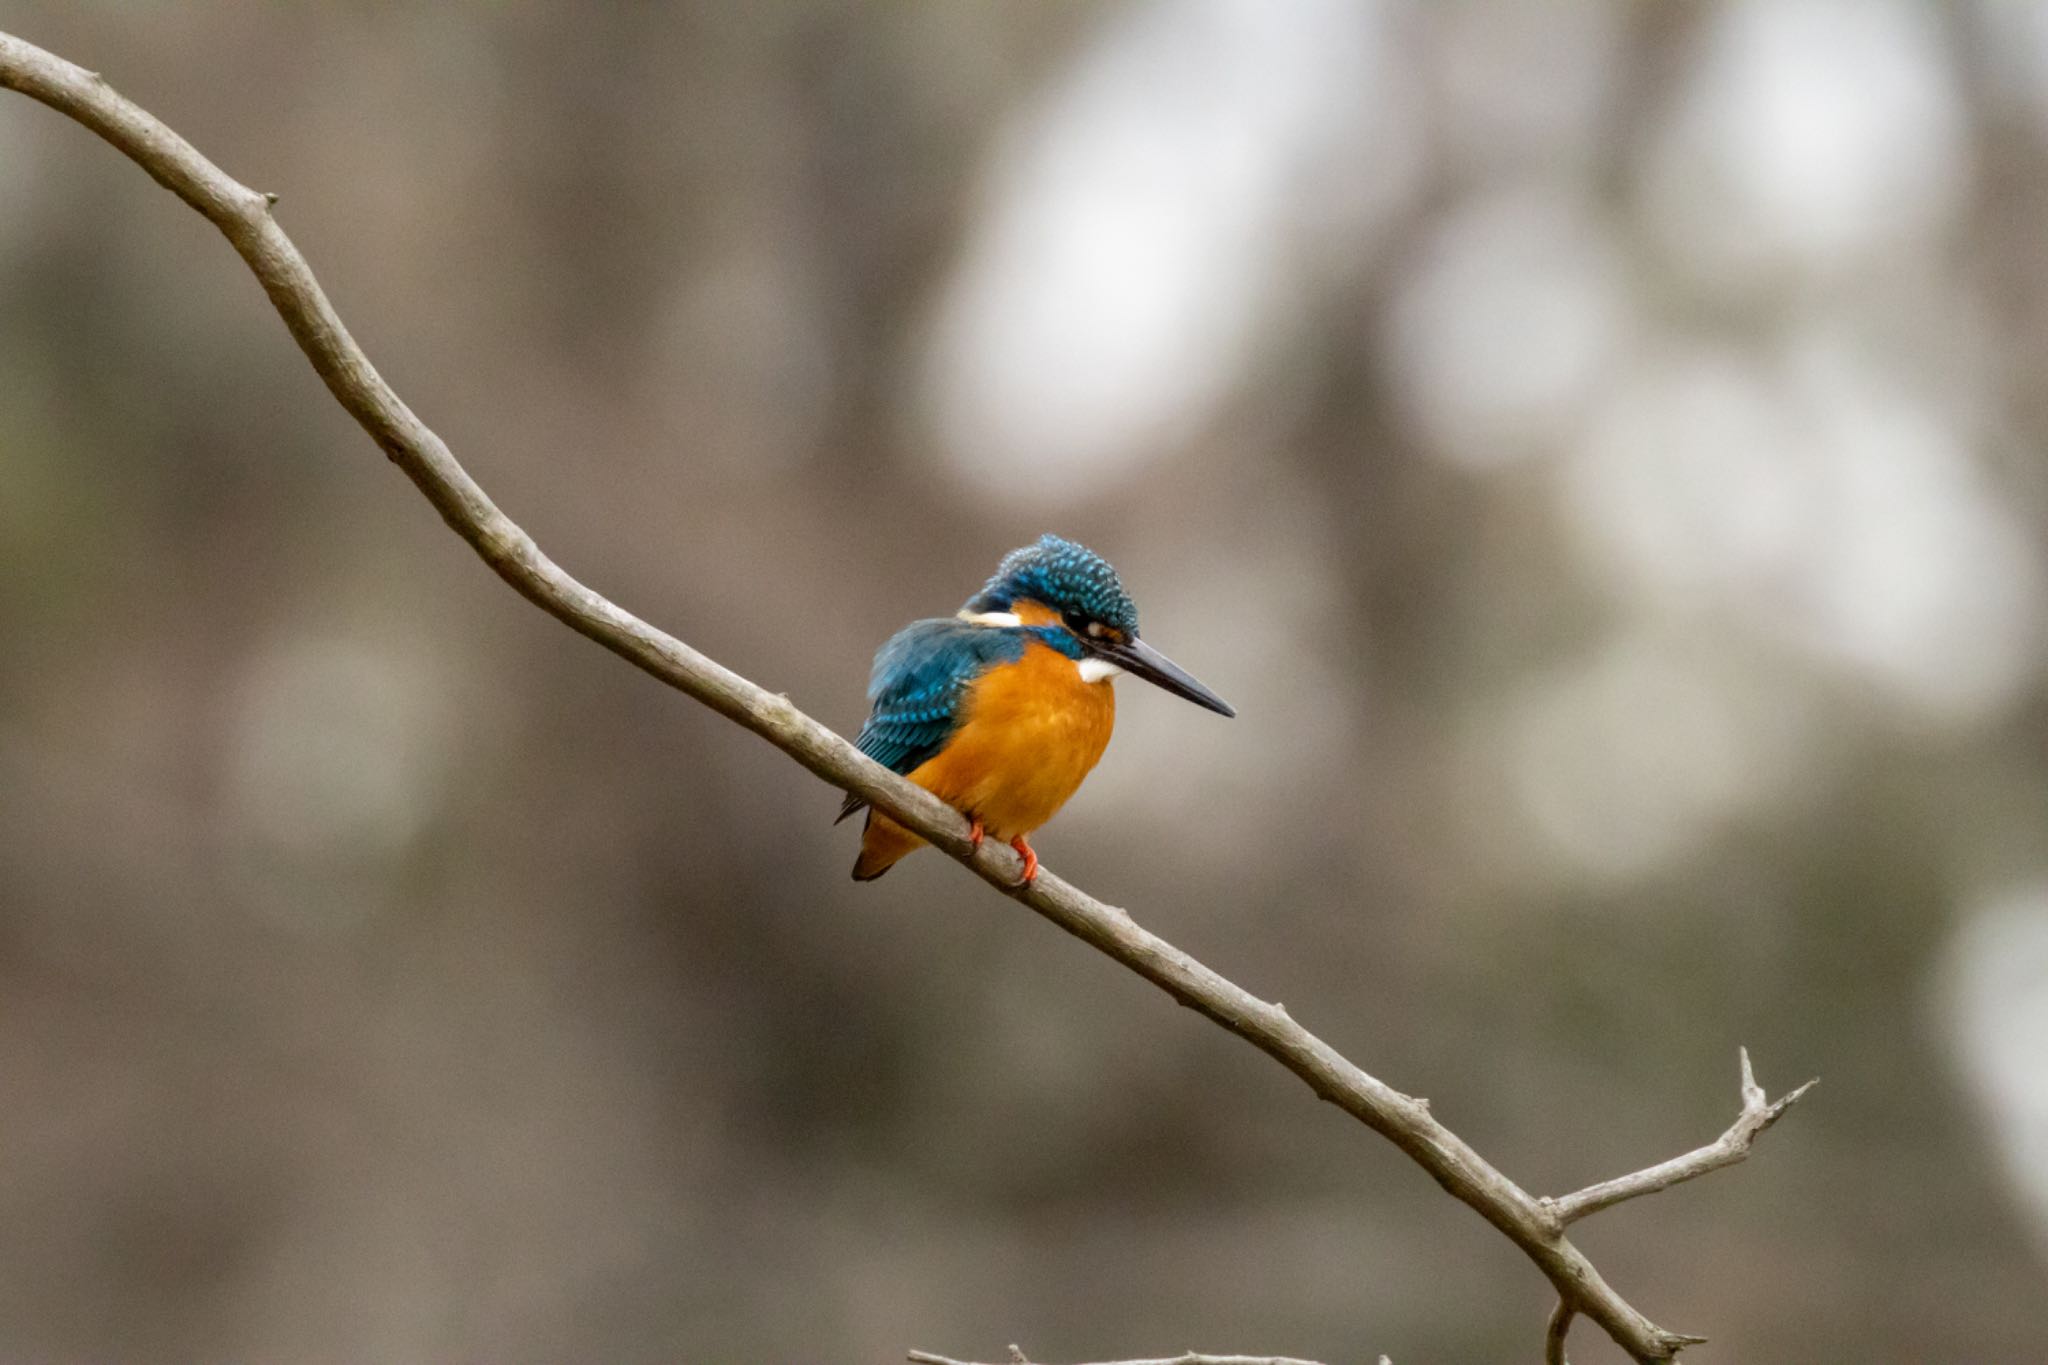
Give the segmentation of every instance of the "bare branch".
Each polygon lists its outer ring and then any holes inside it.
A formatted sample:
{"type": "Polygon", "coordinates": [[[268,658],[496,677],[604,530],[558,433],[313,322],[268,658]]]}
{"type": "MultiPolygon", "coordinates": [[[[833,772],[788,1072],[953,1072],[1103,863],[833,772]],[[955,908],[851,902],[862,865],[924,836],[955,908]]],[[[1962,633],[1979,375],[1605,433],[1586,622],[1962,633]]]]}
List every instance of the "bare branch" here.
{"type": "MultiPolygon", "coordinates": [[[[1191,1352],[1172,1357],[1097,1363],[1097,1365],[1318,1365],[1317,1362],[1285,1357],[1230,1355],[1214,1355],[1191,1352]]],[[[973,1362],[957,1360],[925,1351],[910,1351],[906,1359],[916,1365],[977,1365],[973,1362]]],[[[1030,1365],[1014,1345],[1009,1365],[1030,1365]]]]}
{"type": "Polygon", "coordinates": [[[1740,1050],[1742,1111],[1735,1122],[1717,1141],[1652,1167],[1584,1188],[1561,1198],[1543,1201],[1564,1226],[1629,1199],[1653,1193],[1746,1159],[1755,1140],[1819,1082],[1817,1078],[1808,1081],[1773,1102],[1768,1102],[1764,1090],[1756,1083],[1746,1046],[1740,1050]]]}
{"type": "Polygon", "coordinates": [[[1594,1320],[1637,1361],[1667,1360],[1693,1339],[1662,1330],[1623,1300],[1565,1237],[1557,1208],[1524,1192],[1430,1115],[1426,1103],[1402,1094],[1355,1066],[1273,1004],[1260,1000],[1135,923],[1129,916],[1045,872],[1027,887],[1016,886],[1020,860],[992,839],[976,849],[964,818],[933,796],[879,765],[796,707],[625,611],[562,570],[494,504],[438,437],[406,407],[347,331],[303,257],[271,214],[275,199],[234,181],[166,125],[113,90],[103,78],[0,31],[0,82],[89,127],[215,225],[241,255],[330,392],[495,573],[541,609],[637,666],[767,740],[825,781],[860,796],[1020,902],[1266,1053],[1315,1091],[1395,1144],[1440,1184],[1521,1247],[1566,1301],[1594,1320]]]}

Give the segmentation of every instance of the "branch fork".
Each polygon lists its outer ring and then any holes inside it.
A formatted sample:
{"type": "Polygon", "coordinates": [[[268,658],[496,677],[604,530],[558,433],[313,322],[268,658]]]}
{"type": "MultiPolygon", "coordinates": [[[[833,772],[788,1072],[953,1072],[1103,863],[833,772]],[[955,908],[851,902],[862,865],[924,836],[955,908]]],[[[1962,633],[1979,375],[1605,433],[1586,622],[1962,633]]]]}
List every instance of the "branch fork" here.
{"type": "MultiPolygon", "coordinates": [[[[1820,1081],[1814,1077],[1771,1102],[1756,1080],[1747,1047],[1739,1048],[1741,1110],[1735,1122],[1715,1141],[1683,1155],[1630,1174],[1594,1184],[1559,1198],[1544,1197],[1539,1203],[1561,1236],[1565,1226],[1628,1200],[1651,1194],[1745,1160],[1759,1135],[1771,1127],[1820,1081]]],[[[1570,1293],[1562,1293],[1545,1331],[1545,1365],[1567,1365],[1565,1341],[1580,1304],[1570,1293]]],[[[1662,1336],[1673,1355],[1687,1346],[1702,1344],[1707,1338],[1663,1331],[1662,1336]]]]}
{"type": "Polygon", "coordinates": [[[1818,1078],[1810,1079],[1772,1102],[1755,1079],[1747,1047],[1739,1049],[1741,1111],[1734,1123],[1714,1142],[1644,1170],[1598,1183],[1558,1198],[1544,1198],[1543,1205],[1555,1218],[1560,1228],[1622,1202],[1656,1192],[1740,1162],[1749,1155],[1755,1141],[1818,1083],[1818,1078]]]}

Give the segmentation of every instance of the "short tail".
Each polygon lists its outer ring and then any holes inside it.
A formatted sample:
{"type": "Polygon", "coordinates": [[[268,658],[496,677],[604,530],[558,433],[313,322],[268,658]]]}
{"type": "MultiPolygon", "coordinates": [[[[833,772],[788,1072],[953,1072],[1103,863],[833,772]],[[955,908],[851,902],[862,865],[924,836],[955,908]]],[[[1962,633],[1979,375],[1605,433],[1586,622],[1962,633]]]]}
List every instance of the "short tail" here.
{"type": "Polygon", "coordinates": [[[925,840],[898,824],[887,816],[871,810],[863,832],[862,847],[852,871],[853,880],[865,882],[878,878],[897,862],[924,844],[925,840]]]}

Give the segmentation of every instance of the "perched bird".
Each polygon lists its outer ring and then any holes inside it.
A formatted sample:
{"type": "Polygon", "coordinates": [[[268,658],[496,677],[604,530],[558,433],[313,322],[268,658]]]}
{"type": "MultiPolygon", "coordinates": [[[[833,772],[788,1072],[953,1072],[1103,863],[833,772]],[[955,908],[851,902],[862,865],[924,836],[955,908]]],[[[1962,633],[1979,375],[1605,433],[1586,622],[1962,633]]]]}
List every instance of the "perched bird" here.
{"type": "MultiPolygon", "coordinates": [[[[1064,805],[1099,759],[1112,733],[1115,705],[1110,679],[1125,671],[1227,717],[1236,714],[1226,702],[1139,637],[1137,609],[1110,564],[1081,545],[1047,533],[1037,543],[1013,551],[954,618],[919,620],[899,631],[877,653],[868,692],[873,709],[856,742],[863,752],[943,799],[970,819],[976,847],[987,834],[1005,840],[1024,858],[1023,884],[1037,876],[1038,858],[1026,839],[1064,805]]],[[[926,841],[880,812],[870,810],[852,877],[871,881],[926,841]]],[[[850,794],[837,818],[843,820],[866,803],[850,794]]]]}

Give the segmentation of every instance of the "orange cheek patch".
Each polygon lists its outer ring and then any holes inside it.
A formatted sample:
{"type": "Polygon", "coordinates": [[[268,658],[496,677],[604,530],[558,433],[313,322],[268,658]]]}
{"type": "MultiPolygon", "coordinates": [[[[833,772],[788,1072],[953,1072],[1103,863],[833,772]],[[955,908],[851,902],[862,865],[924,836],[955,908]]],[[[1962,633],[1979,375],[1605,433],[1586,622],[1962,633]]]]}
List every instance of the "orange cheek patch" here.
{"type": "Polygon", "coordinates": [[[1018,618],[1021,625],[1029,626],[1061,624],[1061,615],[1056,611],[1040,603],[1031,601],[1019,601],[1012,604],[1011,610],[1018,618]]]}

